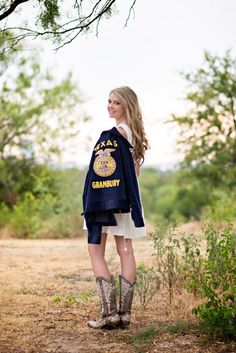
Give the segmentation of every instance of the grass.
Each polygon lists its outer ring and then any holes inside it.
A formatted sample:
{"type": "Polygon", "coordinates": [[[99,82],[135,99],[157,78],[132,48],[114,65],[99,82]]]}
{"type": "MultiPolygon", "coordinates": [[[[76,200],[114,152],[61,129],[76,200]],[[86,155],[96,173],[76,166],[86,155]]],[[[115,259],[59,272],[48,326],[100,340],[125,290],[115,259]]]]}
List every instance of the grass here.
{"type": "MultiPolygon", "coordinates": [[[[191,353],[204,352],[201,342],[197,343],[199,335],[191,325],[193,318],[191,310],[197,303],[195,298],[186,291],[176,294],[171,307],[168,303],[168,294],[162,289],[148,305],[145,310],[141,310],[138,295],[134,299],[131,327],[127,330],[113,330],[109,332],[89,329],[86,324],[86,320],[97,318],[100,314],[100,307],[95,283],[87,250],[87,244],[86,239],[48,240],[0,240],[1,259],[0,274],[0,353],[39,353],[52,352],[68,353],[77,352],[84,353],[90,351],[94,353],[135,353],[154,352],[154,346],[158,353],[164,352],[161,348],[161,342],[173,341],[178,336],[184,342],[186,336],[191,345],[191,351],[185,351],[191,353]]],[[[152,266],[153,257],[151,256],[153,251],[150,240],[134,242],[137,263],[143,263],[147,266],[152,266]]],[[[107,256],[112,258],[110,267],[114,275],[119,267],[119,259],[114,254],[114,240],[109,238],[107,246],[107,256]]],[[[221,353],[219,343],[212,343],[206,347],[208,353],[221,353]]],[[[183,347],[178,348],[178,341],[174,352],[182,353],[183,347]]]]}
{"type": "Polygon", "coordinates": [[[138,353],[145,353],[147,349],[151,344],[157,333],[157,329],[156,326],[152,325],[148,327],[143,331],[139,332],[133,336],[130,340],[130,342],[134,347],[135,351],[138,353]]]}

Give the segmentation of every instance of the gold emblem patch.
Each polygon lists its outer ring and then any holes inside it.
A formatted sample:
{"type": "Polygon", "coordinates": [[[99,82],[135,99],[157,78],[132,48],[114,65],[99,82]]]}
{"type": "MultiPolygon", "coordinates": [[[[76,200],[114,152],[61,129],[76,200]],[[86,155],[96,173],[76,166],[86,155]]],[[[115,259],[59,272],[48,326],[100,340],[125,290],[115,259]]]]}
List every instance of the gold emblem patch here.
{"type": "Polygon", "coordinates": [[[101,149],[95,153],[98,155],[95,160],[93,166],[93,168],[96,174],[103,177],[106,177],[111,175],[115,172],[116,168],[116,162],[114,158],[109,154],[114,151],[116,150],[114,149],[108,148],[104,150],[101,149]]]}

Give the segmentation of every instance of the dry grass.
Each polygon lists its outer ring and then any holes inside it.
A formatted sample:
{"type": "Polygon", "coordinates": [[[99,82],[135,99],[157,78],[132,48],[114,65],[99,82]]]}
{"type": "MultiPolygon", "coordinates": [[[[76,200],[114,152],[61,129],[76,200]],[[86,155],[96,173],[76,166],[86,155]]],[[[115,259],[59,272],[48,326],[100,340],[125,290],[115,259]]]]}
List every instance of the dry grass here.
{"type": "MultiPolygon", "coordinates": [[[[232,352],[235,347],[218,342],[207,342],[203,344],[202,337],[194,329],[196,323],[191,313],[191,309],[196,303],[193,297],[186,291],[175,296],[172,307],[169,306],[166,292],[158,293],[145,311],[141,311],[138,298],[134,300],[132,323],[129,330],[96,331],[89,328],[86,324],[86,320],[97,316],[99,312],[99,305],[87,250],[86,238],[65,240],[20,240],[6,239],[0,240],[0,353],[77,353],[124,352],[128,353],[143,352],[189,352],[194,353],[215,352],[232,352]],[[148,328],[152,328],[155,335],[148,335],[148,328]]],[[[152,265],[152,258],[153,248],[150,240],[135,240],[134,245],[137,263],[143,262],[148,265],[152,265]]],[[[110,267],[115,274],[119,274],[119,264],[113,239],[109,239],[107,246],[107,259],[110,267]]]]}

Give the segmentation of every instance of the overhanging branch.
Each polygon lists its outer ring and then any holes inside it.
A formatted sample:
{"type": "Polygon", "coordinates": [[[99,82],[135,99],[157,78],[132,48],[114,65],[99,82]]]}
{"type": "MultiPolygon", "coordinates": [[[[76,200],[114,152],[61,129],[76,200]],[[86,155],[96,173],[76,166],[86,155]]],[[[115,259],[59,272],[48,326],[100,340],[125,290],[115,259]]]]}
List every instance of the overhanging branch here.
{"type": "MultiPolygon", "coordinates": [[[[79,35],[88,31],[96,23],[95,31],[97,36],[99,25],[102,19],[107,17],[106,15],[110,16],[112,12],[111,11],[118,0],[97,0],[90,9],[87,14],[82,12],[82,5],[84,0],[75,0],[74,5],[74,10],[76,10],[76,14],[71,14],[69,22],[68,20],[63,23],[57,23],[56,26],[48,26],[44,29],[38,28],[33,28],[29,25],[25,27],[18,25],[10,27],[7,27],[0,29],[0,34],[8,33],[9,32],[13,35],[7,43],[2,49],[2,53],[9,51],[18,45],[18,43],[28,37],[35,39],[38,37],[44,37],[51,38],[57,46],[56,50],[71,42],[79,35]]],[[[9,9],[2,14],[1,16],[5,18],[11,14],[18,5],[29,0],[14,0],[9,9]]],[[[129,12],[125,24],[126,27],[137,0],[130,0],[129,12]]]]}
{"type": "Polygon", "coordinates": [[[30,1],[28,0],[16,0],[12,2],[10,6],[6,11],[1,14],[0,15],[0,21],[1,21],[6,18],[11,14],[14,12],[17,7],[18,6],[23,3],[26,2],[30,1]]]}

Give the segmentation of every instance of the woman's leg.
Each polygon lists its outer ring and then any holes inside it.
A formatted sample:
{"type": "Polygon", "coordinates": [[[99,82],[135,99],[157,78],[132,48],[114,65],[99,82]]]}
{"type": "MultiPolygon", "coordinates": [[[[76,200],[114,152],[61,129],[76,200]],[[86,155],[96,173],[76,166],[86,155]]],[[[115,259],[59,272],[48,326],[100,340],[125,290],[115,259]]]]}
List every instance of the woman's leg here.
{"type": "Polygon", "coordinates": [[[136,275],[136,266],[134,254],[132,244],[132,239],[124,239],[124,237],[115,236],[116,244],[118,253],[120,257],[121,267],[121,275],[119,276],[120,290],[119,312],[120,316],[120,325],[125,327],[129,326],[131,319],[131,313],[134,290],[134,287],[136,275]]]}
{"type": "Polygon", "coordinates": [[[120,322],[120,317],[117,311],[116,295],[114,279],[110,274],[105,258],[105,250],[107,235],[106,233],[102,233],[101,238],[101,244],[89,244],[88,248],[91,260],[93,271],[96,278],[96,281],[101,304],[102,313],[102,317],[97,320],[90,320],[86,323],[91,327],[96,329],[105,328],[112,328],[116,327],[120,322]]]}
{"type": "Polygon", "coordinates": [[[88,249],[92,265],[92,267],[94,274],[96,278],[100,276],[110,281],[111,277],[105,258],[105,251],[107,235],[106,233],[102,233],[101,238],[101,243],[99,244],[88,244],[88,249]]]}
{"type": "Polygon", "coordinates": [[[118,254],[119,254],[121,266],[121,272],[122,276],[128,280],[129,282],[133,283],[135,282],[136,274],[136,265],[133,248],[131,239],[126,239],[125,240],[123,236],[115,236],[116,245],[118,254]]]}

